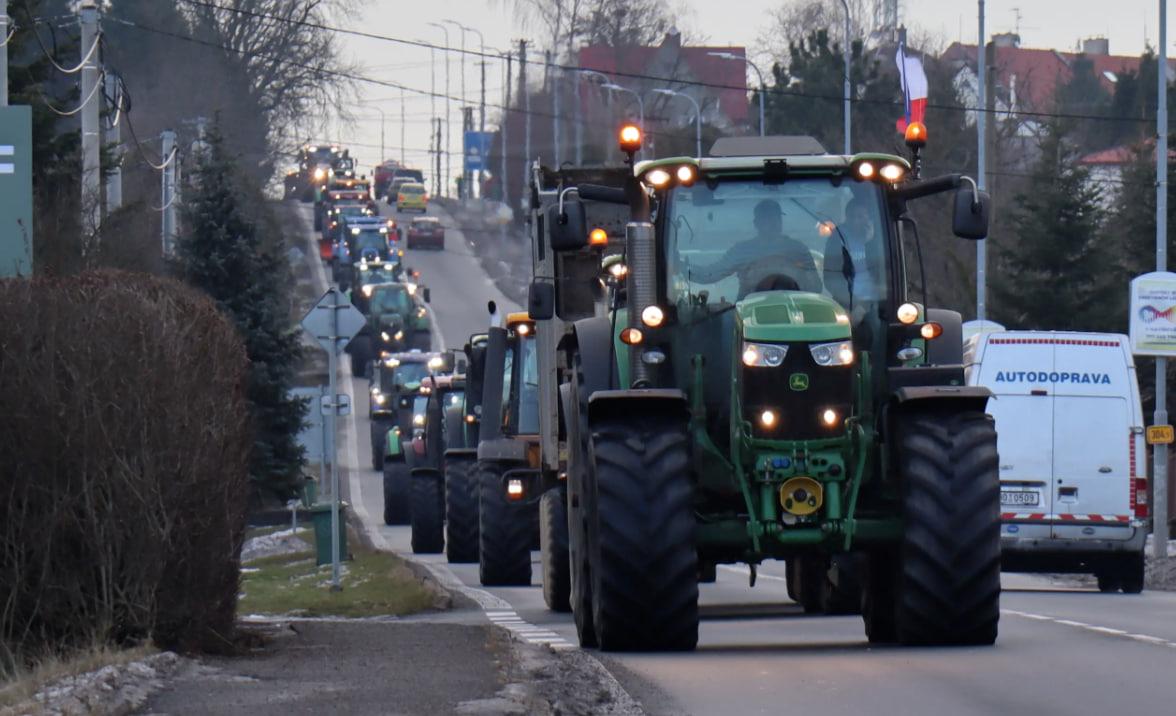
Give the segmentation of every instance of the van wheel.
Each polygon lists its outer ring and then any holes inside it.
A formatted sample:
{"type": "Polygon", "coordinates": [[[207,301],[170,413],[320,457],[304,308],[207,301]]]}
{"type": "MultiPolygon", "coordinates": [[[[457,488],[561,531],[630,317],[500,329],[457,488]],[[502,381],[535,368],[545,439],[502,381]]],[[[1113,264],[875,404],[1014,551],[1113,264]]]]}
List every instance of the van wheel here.
{"type": "Polygon", "coordinates": [[[1116,575],[1109,572],[1096,574],[1096,577],[1099,591],[1105,593],[1110,593],[1117,592],[1120,588],[1120,581],[1116,575]]]}
{"type": "Polygon", "coordinates": [[[902,541],[897,588],[897,625],[899,641],[905,644],[978,645],[994,643],[998,632],[1000,584],[1000,530],[997,437],[992,418],[978,411],[951,412],[927,410],[899,416],[897,454],[905,528],[902,541]]]}
{"type": "Polygon", "coordinates": [[[1143,591],[1145,578],[1145,555],[1141,552],[1127,556],[1124,560],[1120,578],[1120,584],[1122,591],[1126,594],[1138,594],[1143,591]]]}

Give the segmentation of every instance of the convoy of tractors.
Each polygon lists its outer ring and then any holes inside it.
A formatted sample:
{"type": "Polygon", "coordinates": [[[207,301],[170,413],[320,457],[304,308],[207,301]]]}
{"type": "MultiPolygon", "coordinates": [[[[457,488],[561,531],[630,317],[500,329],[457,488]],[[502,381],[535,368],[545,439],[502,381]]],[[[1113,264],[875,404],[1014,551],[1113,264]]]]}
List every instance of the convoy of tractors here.
{"type": "Polygon", "coordinates": [[[907,207],[926,197],[950,192],[954,235],[968,240],[986,236],[991,200],[965,176],[920,177],[921,125],[907,135],[910,157],[876,153],[832,155],[807,136],[719,139],[708,156],[634,161],[642,140],[639,128],[627,125],[619,134],[622,162],[610,167],[532,168],[529,225],[534,273],[525,312],[509,313],[490,303],[484,332],[470,337],[459,351],[430,352],[425,290],[403,266],[395,222],[369,218],[327,187],[323,232],[354,300],[370,318],[351,350],[353,374],[370,378],[372,467],[383,471],[384,523],[410,525],[415,553],[444,553],[452,563],[477,563],[484,586],[532,584],[531,550],[539,549],[543,595],[550,610],[572,612],[581,645],[610,650],[690,650],[698,642],[699,584],[715,580],[719,564],[744,564],[753,585],[761,562],[785,560],[790,596],[810,612],[861,613],[871,643],[993,644],[999,623],[1001,516],[996,429],[986,409],[990,391],[965,381],[961,317],[909,293],[907,257],[919,254],[918,229],[907,207]],[[370,224],[386,242],[363,243],[370,224]]]}

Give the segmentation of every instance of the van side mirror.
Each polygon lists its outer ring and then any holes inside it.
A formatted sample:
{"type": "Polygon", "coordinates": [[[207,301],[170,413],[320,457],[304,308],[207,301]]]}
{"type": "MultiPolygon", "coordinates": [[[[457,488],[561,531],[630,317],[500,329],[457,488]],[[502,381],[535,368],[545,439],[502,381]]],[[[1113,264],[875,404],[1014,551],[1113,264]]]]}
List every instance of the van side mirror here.
{"type": "Polygon", "coordinates": [[[553,204],[548,209],[546,218],[552,249],[557,252],[578,250],[588,245],[588,232],[584,205],[580,200],[568,198],[562,202],[562,213],[560,203],[553,204]]]}
{"type": "Polygon", "coordinates": [[[547,282],[533,281],[530,285],[528,292],[528,315],[531,320],[548,320],[553,318],[555,301],[554,286],[547,282]]]}
{"type": "Polygon", "coordinates": [[[981,240],[987,237],[989,226],[991,203],[991,197],[987,192],[975,190],[969,183],[965,183],[955,192],[953,216],[953,233],[959,238],[974,240],[981,240]]]}

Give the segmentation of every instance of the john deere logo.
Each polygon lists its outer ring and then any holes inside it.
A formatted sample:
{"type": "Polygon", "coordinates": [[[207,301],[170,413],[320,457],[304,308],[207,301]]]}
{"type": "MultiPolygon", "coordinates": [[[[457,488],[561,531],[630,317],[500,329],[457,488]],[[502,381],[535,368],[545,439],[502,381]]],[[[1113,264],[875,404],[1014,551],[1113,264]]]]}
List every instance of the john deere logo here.
{"type": "Polygon", "coordinates": [[[790,388],[794,391],[804,391],[808,389],[809,385],[809,375],[802,373],[795,373],[790,376],[789,383],[790,388]]]}

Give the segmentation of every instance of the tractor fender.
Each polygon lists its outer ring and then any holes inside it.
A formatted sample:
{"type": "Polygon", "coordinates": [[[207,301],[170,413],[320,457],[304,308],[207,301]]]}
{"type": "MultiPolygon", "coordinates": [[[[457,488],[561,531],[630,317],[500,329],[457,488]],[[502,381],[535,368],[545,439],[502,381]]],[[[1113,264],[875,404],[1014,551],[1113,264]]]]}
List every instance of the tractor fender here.
{"type": "Polygon", "coordinates": [[[591,394],[588,406],[589,424],[618,415],[629,416],[644,414],[654,414],[680,418],[684,423],[689,417],[689,408],[686,393],[677,389],[623,389],[621,390],[601,390],[591,394]]]}
{"type": "Polygon", "coordinates": [[[928,365],[954,366],[963,364],[963,342],[962,317],[959,312],[945,309],[927,308],[926,313],[926,321],[939,323],[943,327],[943,332],[938,338],[926,342],[926,353],[928,365]]]}
{"type": "Polygon", "coordinates": [[[903,412],[922,409],[985,412],[988,399],[994,396],[988,388],[981,386],[912,386],[900,388],[893,393],[890,401],[895,412],[903,412]]]}
{"type": "Polygon", "coordinates": [[[444,457],[448,459],[469,457],[476,458],[478,452],[477,448],[449,448],[444,451],[444,457]]]}
{"type": "Polygon", "coordinates": [[[612,350],[612,325],[606,316],[599,316],[576,321],[573,325],[573,333],[561,342],[561,348],[568,351],[577,350],[580,356],[582,387],[585,394],[582,398],[590,398],[593,393],[610,389],[617,374],[615,367],[615,354],[612,350]]]}
{"type": "Polygon", "coordinates": [[[527,442],[506,438],[484,440],[479,443],[477,450],[477,457],[479,461],[527,462],[527,442]]]}

